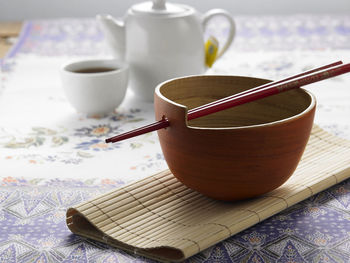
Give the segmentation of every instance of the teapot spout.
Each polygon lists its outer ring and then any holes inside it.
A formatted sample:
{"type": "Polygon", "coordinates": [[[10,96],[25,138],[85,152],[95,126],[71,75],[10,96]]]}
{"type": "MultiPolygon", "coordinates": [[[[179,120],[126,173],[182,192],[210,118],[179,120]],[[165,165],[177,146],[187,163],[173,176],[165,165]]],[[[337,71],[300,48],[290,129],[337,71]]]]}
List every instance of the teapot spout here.
{"type": "Polygon", "coordinates": [[[123,61],[125,60],[125,28],[124,21],[115,19],[110,15],[106,15],[100,14],[96,16],[97,21],[105,37],[107,42],[107,44],[110,48],[113,54],[114,58],[123,61]]]}

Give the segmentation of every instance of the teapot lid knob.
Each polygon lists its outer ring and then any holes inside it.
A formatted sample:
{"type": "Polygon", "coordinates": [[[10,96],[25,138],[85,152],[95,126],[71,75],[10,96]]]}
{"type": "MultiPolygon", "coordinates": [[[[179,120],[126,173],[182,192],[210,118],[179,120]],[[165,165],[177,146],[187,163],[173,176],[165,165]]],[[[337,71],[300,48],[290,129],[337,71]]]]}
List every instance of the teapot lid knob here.
{"type": "Polygon", "coordinates": [[[164,10],[166,9],[165,0],[153,0],[153,2],[152,9],[157,10],[164,10]]]}
{"type": "Polygon", "coordinates": [[[191,14],[194,12],[193,8],[183,5],[168,3],[164,0],[153,0],[141,3],[132,6],[130,10],[132,14],[136,15],[151,16],[157,16],[168,17],[173,15],[186,14],[191,14]]]}

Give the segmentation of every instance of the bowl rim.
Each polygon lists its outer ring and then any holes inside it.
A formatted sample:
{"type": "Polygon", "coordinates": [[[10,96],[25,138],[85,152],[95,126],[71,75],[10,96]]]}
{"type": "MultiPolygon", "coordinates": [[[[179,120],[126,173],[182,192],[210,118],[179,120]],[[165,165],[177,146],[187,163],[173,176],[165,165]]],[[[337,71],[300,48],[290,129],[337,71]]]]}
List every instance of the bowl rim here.
{"type": "Polygon", "coordinates": [[[188,110],[187,106],[175,102],[169,99],[163,95],[160,91],[163,85],[164,85],[177,80],[205,77],[235,77],[251,79],[267,80],[272,81],[267,79],[246,76],[234,75],[189,75],[189,76],[174,78],[165,81],[157,85],[155,89],[155,95],[156,95],[167,102],[181,108],[185,109],[185,123],[186,127],[190,129],[207,130],[232,130],[247,129],[267,127],[283,124],[293,121],[296,119],[300,118],[312,110],[316,107],[316,99],[314,94],[307,90],[300,88],[299,89],[305,92],[309,96],[311,100],[309,105],[306,109],[299,113],[290,117],[275,121],[265,123],[261,124],[257,124],[244,126],[224,127],[203,127],[189,126],[187,118],[188,110]]]}

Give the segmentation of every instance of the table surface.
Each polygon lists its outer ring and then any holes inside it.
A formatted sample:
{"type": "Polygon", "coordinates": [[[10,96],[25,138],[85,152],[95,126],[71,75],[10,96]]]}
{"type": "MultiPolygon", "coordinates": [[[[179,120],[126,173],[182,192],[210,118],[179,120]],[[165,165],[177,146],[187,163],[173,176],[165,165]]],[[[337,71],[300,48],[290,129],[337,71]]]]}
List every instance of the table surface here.
{"type": "MultiPolygon", "coordinates": [[[[25,22],[17,41],[1,60],[0,115],[0,262],[149,262],[153,261],[121,251],[100,243],[71,234],[65,224],[65,213],[67,208],[114,188],[163,170],[167,168],[156,134],[149,134],[117,144],[107,145],[102,142],[106,137],[144,125],[154,120],[152,104],[138,101],[129,93],[121,106],[114,112],[104,117],[89,118],[76,112],[71,108],[62,91],[58,71],[63,63],[84,58],[111,57],[105,45],[103,36],[93,19],[56,19],[25,22]]],[[[350,262],[350,179],[333,187],[310,198],[190,258],[188,262],[350,262]]],[[[277,79],[341,59],[350,60],[350,16],[331,16],[292,15],[284,17],[278,16],[254,17],[244,16],[235,18],[238,31],[234,43],[227,53],[208,70],[207,74],[219,74],[242,75],[277,79]]],[[[350,81],[347,75],[306,87],[316,95],[318,101],[316,123],[328,131],[344,138],[350,139],[350,81]]],[[[218,38],[224,38],[227,32],[224,23],[217,21],[208,29],[208,33],[219,32],[218,38]]],[[[0,28],[1,36],[15,36],[20,22],[0,28]]]]}

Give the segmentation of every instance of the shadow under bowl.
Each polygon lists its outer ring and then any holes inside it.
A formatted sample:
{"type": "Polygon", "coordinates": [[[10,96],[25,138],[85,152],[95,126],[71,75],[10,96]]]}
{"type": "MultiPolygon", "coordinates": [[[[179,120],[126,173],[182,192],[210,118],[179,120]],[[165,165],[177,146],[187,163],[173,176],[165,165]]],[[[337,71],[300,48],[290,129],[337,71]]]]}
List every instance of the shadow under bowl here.
{"type": "Polygon", "coordinates": [[[196,107],[269,82],[269,80],[248,77],[228,76],[192,76],[166,81],[157,87],[155,93],[155,110],[156,120],[166,116],[170,122],[170,127],[157,131],[163,153],[170,170],[177,179],[190,188],[215,199],[224,200],[237,200],[254,197],[270,191],[280,186],[292,175],[300,160],[310,135],[313,124],[316,105],[316,98],[310,93],[302,89],[292,90],[193,120],[187,122],[187,111],[196,107]]]}

